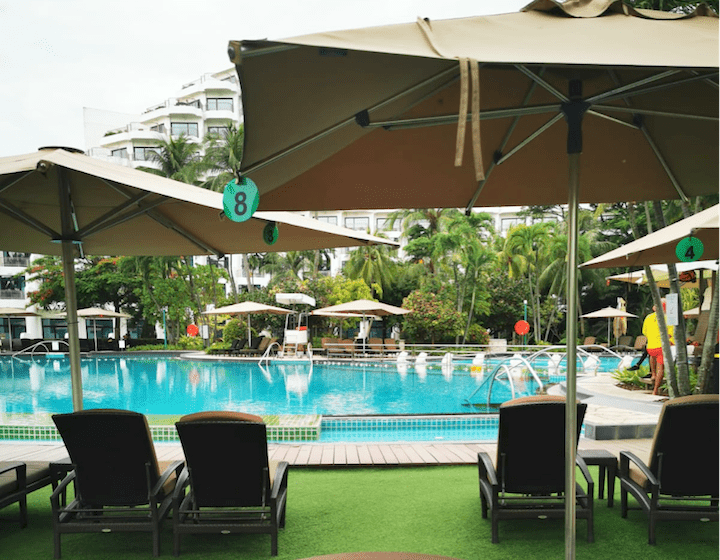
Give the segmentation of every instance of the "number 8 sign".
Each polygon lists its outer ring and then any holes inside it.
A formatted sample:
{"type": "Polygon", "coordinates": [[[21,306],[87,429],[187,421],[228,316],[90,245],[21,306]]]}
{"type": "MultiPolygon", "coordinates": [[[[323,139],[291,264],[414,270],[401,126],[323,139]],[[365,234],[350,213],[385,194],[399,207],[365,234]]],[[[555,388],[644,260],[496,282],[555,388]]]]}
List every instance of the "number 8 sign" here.
{"type": "Polygon", "coordinates": [[[257,209],[259,204],[259,193],[257,187],[253,181],[248,178],[242,177],[239,183],[234,179],[227,184],[223,193],[223,202],[224,212],[227,217],[236,222],[243,222],[251,218],[257,209]]]}

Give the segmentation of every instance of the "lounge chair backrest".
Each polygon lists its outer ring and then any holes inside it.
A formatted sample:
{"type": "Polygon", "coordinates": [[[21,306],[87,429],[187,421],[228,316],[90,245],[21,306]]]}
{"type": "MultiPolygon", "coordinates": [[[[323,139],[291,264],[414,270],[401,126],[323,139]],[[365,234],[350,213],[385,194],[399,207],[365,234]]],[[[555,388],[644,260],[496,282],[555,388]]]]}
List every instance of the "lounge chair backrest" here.
{"type": "Polygon", "coordinates": [[[695,330],[693,334],[690,338],[691,341],[696,342],[703,346],[707,332],[710,312],[706,310],[700,312],[695,330]]]}
{"type": "MultiPolygon", "coordinates": [[[[565,479],[565,397],[543,395],[515,399],[502,404],[500,408],[497,459],[496,467],[501,486],[505,491],[514,493],[545,494],[564,491],[565,479]]],[[[587,405],[582,403],[577,403],[577,431],[579,435],[587,405]]]]}
{"type": "Polygon", "coordinates": [[[269,498],[270,487],[266,427],[261,417],[235,412],[203,412],[182,417],[176,424],[190,474],[193,493],[199,507],[246,507],[263,505],[263,497],[269,498]]]}
{"type": "Polygon", "coordinates": [[[620,336],[618,340],[618,346],[630,346],[633,340],[632,336],[620,336]]]}
{"type": "Polygon", "coordinates": [[[377,351],[382,351],[383,349],[383,339],[379,338],[369,338],[368,340],[368,344],[371,349],[377,351]]]}
{"type": "Polygon", "coordinates": [[[263,337],[256,348],[259,352],[264,352],[267,348],[273,339],[269,337],[263,337]]]}
{"type": "Polygon", "coordinates": [[[642,335],[640,335],[636,337],[634,347],[635,350],[643,350],[647,344],[647,340],[646,336],[642,335]]]}
{"type": "Polygon", "coordinates": [[[251,340],[250,349],[255,350],[259,349],[260,344],[261,344],[265,337],[252,337],[251,340]]]}
{"type": "Polygon", "coordinates": [[[396,341],[392,338],[385,338],[384,341],[385,348],[390,351],[398,350],[398,346],[396,341]]]}
{"type": "Polygon", "coordinates": [[[596,337],[592,336],[588,336],[590,337],[586,337],[583,343],[583,345],[594,345],[596,342],[596,337]]]}
{"type": "Polygon", "coordinates": [[[147,504],[149,487],[155,484],[159,476],[159,469],[150,431],[146,417],[142,414],[130,411],[107,409],[90,409],[73,413],[53,415],[53,420],[63,440],[76,471],[78,491],[85,502],[101,505],[138,505],[147,504]]]}
{"type": "Polygon", "coordinates": [[[652,444],[649,467],[660,483],[661,493],[666,494],[690,496],[711,494],[718,497],[719,447],[720,434],[718,418],[718,395],[693,395],[676,398],[665,402],[660,415],[652,444]]]}

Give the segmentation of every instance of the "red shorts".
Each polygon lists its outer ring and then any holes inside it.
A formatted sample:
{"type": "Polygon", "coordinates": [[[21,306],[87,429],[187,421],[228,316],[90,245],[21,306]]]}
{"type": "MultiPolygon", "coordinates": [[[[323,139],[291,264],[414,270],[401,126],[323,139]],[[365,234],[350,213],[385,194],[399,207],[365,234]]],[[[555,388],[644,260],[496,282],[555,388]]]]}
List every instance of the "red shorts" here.
{"type": "Polygon", "coordinates": [[[656,362],[659,364],[664,364],[664,361],[662,348],[647,348],[647,352],[649,356],[656,358],[656,362]]]}

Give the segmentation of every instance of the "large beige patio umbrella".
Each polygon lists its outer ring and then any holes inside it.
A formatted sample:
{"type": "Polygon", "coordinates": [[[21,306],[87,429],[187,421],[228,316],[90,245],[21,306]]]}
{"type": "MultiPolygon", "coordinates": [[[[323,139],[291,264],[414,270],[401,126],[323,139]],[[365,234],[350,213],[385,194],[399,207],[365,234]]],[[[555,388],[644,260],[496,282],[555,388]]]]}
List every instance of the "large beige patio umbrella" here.
{"type": "MultiPolygon", "coordinates": [[[[389,26],[319,34],[276,41],[230,41],[229,54],[241,80],[246,143],[241,171],[259,184],[261,209],[318,209],[463,207],[568,203],[568,403],[575,400],[577,253],[577,203],[684,198],[718,191],[718,20],[705,6],[689,16],[633,9],[614,0],[537,1],[519,13],[389,26]]],[[[575,527],[575,406],[567,407],[566,557],[574,557],[575,527]]]]}
{"type": "Polygon", "coordinates": [[[185,255],[212,254],[218,256],[237,253],[302,250],[375,244],[394,244],[388,240],[285,212],[257,212],[249,221],[237,223],[225,218],[221,194],[129,168],[94,159],[67,149],[48,148],[35,153],[0,158],[0,211],[3,219],[0,231],[0,247],[5,250],[63,256],[72,384],[73,408],[82,409],[82,393],[77,322],[77,305],[73,261],[78,252],[97,255],[185,255]],[[263,230],[268,223],[276,223],[280,232],[277,242],[270,246],[263,241],[263,230]]]}
{"type": "Polygon", "coordinates": [[[294,312],[292,310],[250,301],[246,301],[239,303],[225,306],[202,312],[203,315],[247,315],[248,347],[251,342],[251,333],[250,314],[289,314],[294,312]]]}
{"type": "Polygon", "coordinates": [[[707,260],[718,259],[718,239],[720,220],[718,209],[720,205],[717,205],[656,231],[580,265],[585,268],[593,268],[630,267],[657,264],[679,262],[676,252],[678,242],[691,235],[700,239],[704,247],[702,259],[707,260]]]}
{"type": "MultiPolygon", "coordinates": [[[[679,280],[681,287],[688,288],[698,288],[700,284],[699,279],[709,280],[712,276],[713,271],[718,272],[718,262],[706,260],[689,263],[679,263],[675,265],[678,272],[697,271],[693,280],[679,280]]],[[[644,269],[607,276],[606,280],[611,281],[615,281],[638,285],[645,285],[648,281],[644,269]]],[[[651,268],[654,278],[658,286],[662,288],[669,288],[670,283],[668,269],[666,265],[652,265],[651,268]]]]}

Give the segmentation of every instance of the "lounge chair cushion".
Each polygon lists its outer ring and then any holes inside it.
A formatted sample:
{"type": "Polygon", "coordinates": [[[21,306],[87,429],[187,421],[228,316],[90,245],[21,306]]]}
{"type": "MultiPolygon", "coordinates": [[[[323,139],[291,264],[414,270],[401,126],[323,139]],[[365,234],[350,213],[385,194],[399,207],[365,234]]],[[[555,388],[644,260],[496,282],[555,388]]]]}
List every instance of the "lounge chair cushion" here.
{"type": "Polygon", "coordinates": [[[206,421],[241,421],[257,423],[264,423],[263,419],[259,416],[251,414],[231,411],[203,411],[183,416],[178,422],[206,421]]]}
{"type": "MultiPolygon", "coordinates": [[[[34,484],[50,476],[49,462],[33,461],[29,461],[24,464],[26,464],[26,484],[29,488],[34,484]]],[[[0,497],[10,494],[19,490],[15,470],[0,475],[0,497]]]]}

